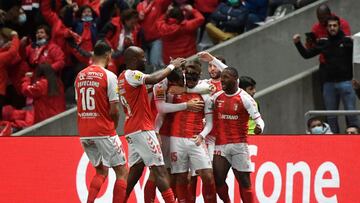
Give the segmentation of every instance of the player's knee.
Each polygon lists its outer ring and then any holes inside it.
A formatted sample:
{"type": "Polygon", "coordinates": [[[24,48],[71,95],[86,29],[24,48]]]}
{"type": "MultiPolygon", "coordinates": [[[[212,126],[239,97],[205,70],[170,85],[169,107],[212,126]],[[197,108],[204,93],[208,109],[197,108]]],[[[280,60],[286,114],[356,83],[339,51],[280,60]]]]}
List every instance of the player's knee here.
{"type": "Polygon", "coordinates": [[[214,183],[214,177],[212,171],[213,170],[203,170],[205,171],[201,172],[201,178],[203,183],[206,184],[210,184],[214,183]]]}
{"type": "Polygon", "coordinates": [[[179,184],[187,184],[189,180],[188,179],[188,174],[186,173],[180,173],[175,175],[176,177],[176,183],[179,184]]]}
{"type": "Polygon", "coordinates": [[[245,188],[249,188],[251,187],[251,183],[249,174],[247,173],[240,173],[239,175],[239,179],[240,183],[239,183],[241,187],[245,188]]]}

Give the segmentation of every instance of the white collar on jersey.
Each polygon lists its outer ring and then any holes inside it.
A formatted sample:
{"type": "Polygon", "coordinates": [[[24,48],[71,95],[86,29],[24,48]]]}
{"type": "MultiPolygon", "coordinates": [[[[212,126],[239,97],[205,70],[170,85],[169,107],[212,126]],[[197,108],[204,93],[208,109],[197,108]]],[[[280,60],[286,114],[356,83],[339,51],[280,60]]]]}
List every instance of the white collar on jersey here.
{"type": "Polygon", "coordinates": [[[225,93],[224,91],[224,93],[226,96],[231,97],[236,95],[240,93],[242,90],[243,89],[239,88],[238,89],[235,93],[230,95],[225,93]]]}

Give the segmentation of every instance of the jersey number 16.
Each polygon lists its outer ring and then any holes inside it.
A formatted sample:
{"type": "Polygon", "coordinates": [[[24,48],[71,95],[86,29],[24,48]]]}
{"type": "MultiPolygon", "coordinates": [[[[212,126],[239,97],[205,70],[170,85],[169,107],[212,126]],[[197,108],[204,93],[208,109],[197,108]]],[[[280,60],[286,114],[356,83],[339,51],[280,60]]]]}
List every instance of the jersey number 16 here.
{"type": "Polygon", "coordinates": [[[94,110],[95,108],[95,101],[94,97],[95,93],[95,89],[90,87],[91,88],[81,88],[80,90],[82,105],[82,110],[86,111],[87,110],[94,110]]]}

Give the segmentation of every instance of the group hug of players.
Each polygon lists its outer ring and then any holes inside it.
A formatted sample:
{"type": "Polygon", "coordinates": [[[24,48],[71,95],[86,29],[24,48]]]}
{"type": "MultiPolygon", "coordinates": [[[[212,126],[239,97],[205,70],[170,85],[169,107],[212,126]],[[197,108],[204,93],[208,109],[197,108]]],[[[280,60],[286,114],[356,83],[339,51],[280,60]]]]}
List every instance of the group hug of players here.
{"type": "Polygon", "coordinates": [[[216,193],[223,202],[230,202],[226,180],[228,170],[232,168],[239,185],[241,198],[244,203],[254,202],[254,194],[250,180],[251,164],[247,141],[248,127],[249,118],[254,122],[253,128],[255,135],[263,132],[264,124],[254,99],[244,90],[239,87],[239,78],[237,70],[226,65],[220,60],[205,51],[198,54],[199,59],[209,64],[208,68],[211,79],[207,80],[200,80],[201,70],[201,63],[194,61],[188,61],[182,58],[176,58],[164,69],[151,74],[142,73],[145,67],[146,61],[144,52],[141,48],[132,46],[124,51],[126,69],[118,77],[105,68],[111,59],[111,49],[105,42],[99,41],[94,47],[93,63],[78,74],[75,83],[78,112],[78,128],[82,146],[90,161],[97,171],[90,184],[87,202],[94,202],[99,191],[106,178],[109,166],[115,170],[116,178],[113,193],[113,202],[127,202],[131,192],[140,178],[145,167],[149,167],[150,173],[144,192],[144,202],[154,202],[156,187],[160,191],[165,202],[170,203],[177,202],[181,203],[196,202],[196,185],[197,175],[202,179],[202,195],[205,203],[217,202],[216,193]],[[126,116],[123,128],[128,144],[128,169],[125,156],[121,142],[116,132],[120,113],[120,103],[126,116]]]}

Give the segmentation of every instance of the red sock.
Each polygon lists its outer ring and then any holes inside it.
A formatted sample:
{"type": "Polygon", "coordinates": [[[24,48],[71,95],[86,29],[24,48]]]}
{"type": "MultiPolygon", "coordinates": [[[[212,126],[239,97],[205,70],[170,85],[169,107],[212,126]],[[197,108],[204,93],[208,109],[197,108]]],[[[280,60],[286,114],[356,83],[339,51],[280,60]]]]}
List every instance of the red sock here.
{"type": "Polygon", "coordinates": [[[241,187],[240,190],[240,192],[243,203],[253,203],[254,201],[254,196],[253,191],[251,187],[249,188],[245,188],[241,187]]]}
{"type": "Polygon", "coordinates": [[[148,179],[145,186],[144,191],[144,199],[145,203],[154,203],[156,194],[156,187],[155,183],[151,180],[148,179]]]}
{"type": "Polygon", "coordinates": [[[219,187],[216,187],[217,194],[218,194],[221,200],[225,203],[230,203],[230,198],[228,194],[228,187],[226,183],[225,184],[219,187]]]}
{"type": "Polygon", "coordinates": [[[105,176],[99,174],[95,174],[95,175],[92,180],[90,184],[90,186],[88,196],[87,203],[93,203],[95,200],[100,190],[100,189],[106,178],[105,176]]]}
{"type": "Polygon", "coordinates": [[[187,203],[189,201],[188,188],[188,184],[176,184],[176,194],[178,201],[178,203],[187,203]]]}
{"type": "Polygon", "coordinates": [[[216,203],[216,190],[215,183],[213,182],[211,183],[203,183],[202,190],[204,201],[206,203],[216,203]]]}
{"type": "Polygon", "coordinates": [[[164,191],[161,193],[163,198],[165,202],[166,203],[176,203],[174,196],[174,194],[171,188],[167,189],[166,191],[164,191]]]}
{"type": "Polygon", "coordinates": [[[192,176],[189,186],[188,184],[188,189],[189,193],[188,198],[189,203],[195,203],[196,201],[196,191],[197,187],[196,189],[197,185],[197,175],[195,180],[192,176]]]}
{"type": "Polygon", "coordinates": [[[126,192],[127,182],[123,180],[119,179],[118,178],[115,182],[114,186],[113,195],[113,203],[122,203],[126,202],[126,192]]]}

